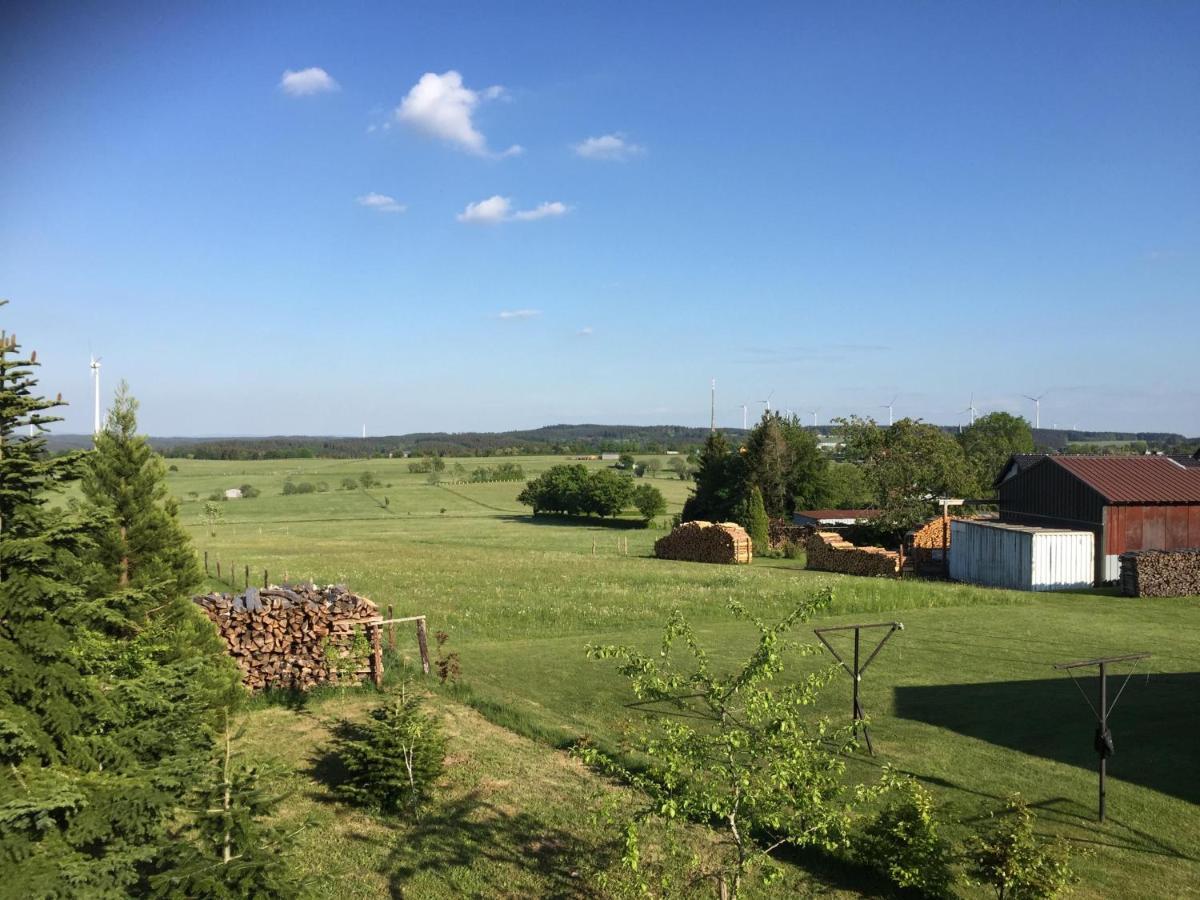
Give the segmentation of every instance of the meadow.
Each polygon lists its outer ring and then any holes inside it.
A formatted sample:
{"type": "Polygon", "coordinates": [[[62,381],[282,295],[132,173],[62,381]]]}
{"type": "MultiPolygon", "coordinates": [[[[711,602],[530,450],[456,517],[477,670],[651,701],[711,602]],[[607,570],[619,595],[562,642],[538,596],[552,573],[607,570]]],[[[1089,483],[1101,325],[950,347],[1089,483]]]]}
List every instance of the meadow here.
{"type": "MultiPolygon", "coordinates": [[[[762,620],[783,617],[801,597],[829,584],[835,603],[817,624],[899,621],[904,625],[864,676],[863,695],[877,755],[857,754],[849,767],[853,779],[873,781],[885,763],[916,776],[932,789],[947,815],[970,822],[1009,792],[1020,791],[1038,811],[1040,828],[1066,836],[1079,852],[1080,896],[1184,896],[1200,894],[1200,792],[1195,735],[1200,693],[1200,599],[1126,600],[1106,592],[1036,595],[922,581],[891,582],[806,572],[802,560],[758,559],[749,568],[655,561],[651,547],[667,523],[535,521],[515,499],[521,483],[433,485],[397,460],[220,462],[176,460],[167,480],[198,549],[241,581],[248,565],[253,583],[263,578],[342,582],[400,615],[423,614],[461,655],[462,684],[441,694],[457,745],[448,796],[475,799],[496,822],[522,821],[524,830],[491,829],[505,845],[491,847],[472,815],[460,815],[462,852],[439,866],[412,849],[420,831],[398,831],[323,801],[306,761],[319,748],[324,721],[341,707],[361,711],[362,697],[317,697],[297,710],[260,702],[248,715],[249,737],[263,753],[283,756],[298,790],[288,815],[315,816],[328,826],[312,848],[325,848],[315,878],[338,876],[328,896],[382,896],[402,883],[410,896],[588,895],[571,853],[601,854],[606,837],[577,812],[610,788],[557,751],[584,736],[619,753],[626,728],[639,723],[625,685],[608,664],[585,659],[587,643],[623,643],[652,648],[671,609],[684,611],[718,660],[733,664],[751,647],[752,628],[730,617],[725,605],[734,598],[762,620]],[[1110,762],[1109,821],[1095,822],[1096,782],[1092,713],[1070,679],[1051,668],[1055,662],[1135,650],[1154,654],[1127,685],[1111,719],[1118,753],[1110,762]],[[201,515],[207,494],[248,483],[262,491],[258,498],[220,502],[223,521],[210,528],[201,515]],[[288,479],[328,483],[325,493],[282,495],[288,479]],[[343,479],[368,471],[382,483],[368,490],[338,490],[343,479]],[[539,829],[559,837],[542,856],[528,849],[539,829]]],[[[809,890],[851,895],[876,891],[852,873],[797,868],[773,896],[809,890]]],[[[840,721],[848,717],[851,683],[841,675],[824,691],[819,710],[840,721]]],[[[689,484],[664,474],[650,479],[678,512],[689,484]]],[[[416,646],[407,631],[392,662],[396,669],[413,662],[416,646]]],[[[531,477],[563,458],[514,458],[531,477]]],[[[803,660],[801,666],[829,666],[828,654],[803,660]]],[[[1095,677],[1082,677],[1079,686],[1094,698],[1095,677]]],[[[462,460],[468,470],[497,460],[462,460]]]]}

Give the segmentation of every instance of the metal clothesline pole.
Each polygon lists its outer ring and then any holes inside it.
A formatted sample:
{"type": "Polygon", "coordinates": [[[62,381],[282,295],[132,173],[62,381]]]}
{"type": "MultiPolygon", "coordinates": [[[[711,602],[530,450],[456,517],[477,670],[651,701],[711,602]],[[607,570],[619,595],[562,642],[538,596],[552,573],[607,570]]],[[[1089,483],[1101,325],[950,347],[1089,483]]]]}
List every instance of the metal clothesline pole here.
{"type": "MultiPolygon", "coordinates": [[[[865,717],[860,698],[860,685],[863,673],[890,638],[898,630],[903,630],[903,624],[899,622],[886,622],[823,627],[814,629],[814,633],[853,680],[852,707],[852,719],[856,734],[860,723],[865,717]],[[827,633],[850,630],[854,631],[854,644],[853,667],[851,668],[825,637],[827,633]],[[864,662],[860,664],[861,652],[861,630],[875,628],[885,628],[889,629],[864,662]]],[[[869,752],[874,756],[874,751],[868,727],[863,723],[862,728],[869,752]]]]}

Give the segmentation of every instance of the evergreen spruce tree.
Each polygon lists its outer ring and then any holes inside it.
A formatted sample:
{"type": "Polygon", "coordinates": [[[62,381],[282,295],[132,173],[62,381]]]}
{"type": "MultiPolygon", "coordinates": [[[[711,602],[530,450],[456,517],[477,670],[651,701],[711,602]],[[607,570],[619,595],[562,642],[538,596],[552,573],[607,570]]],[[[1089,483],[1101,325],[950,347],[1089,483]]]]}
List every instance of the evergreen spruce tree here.
{"type": "Polygon", "coordinates": [[[189,813],[172,835],[174,839],[164,871],[151,879],[151,892],[155,897],[189,900],[200,897],[216,900],[242,900],[246,898],[290,898],[302,896],[305,888],[286,857],[294,836],[269,822],[284,797],[267,791],[271,772],[246,763],[236,749],[227,716],[222,740],[200,769],[200,777],[189,792],[189,813]]]}
{"type": "Polygon", "coordinates": [[[155,587],[156,591],[174,596],[191,593],[202,580],[196,556],[178,520],[178,503],[169,496],[165,482],[166,470],[161,457],[151,448],[146,438],[137,433],[137,402],[129,393],[127,383],[120,383],[103,429],[95,438],[95,451],[89,455],[80,487],[90,504],[107,518],[109,525],[98,538],[98,559],[119,587],[155,587]]]}
{"type": "Polygon", "coordinates": [[[748,506],[748,519],[746,527],[752,542],[754,555],[765,555],[770,548],[769,521],[760,489],[756,485],[751,488],[748,506]]]}
{"type": "Polygon", "coordinates": [[[740,454],[732,451],[722,432],[713,432],[706,440],[700,455],[695,480],[694,493],[685,503],[682,513],[682,521],[741,521],[744,516],[746,499],[745,467],[740,454]]]}
{"type": "Polygon", "coordinates": [[[52,491],[77,478],[84,459],[80,453],[50,459],[41,435],[57,402],[36,396],[35,355],[23,359],[13,338],[0,337],[0,859],[4,859],[0,897],[125,897],[143,891],[149,875],[162,867],[168,824],[177,818],[179,797],[198,756],[210,748],[214,698],[236,686],[236,674],[226,660],[211,654],[217,639],[211,625],[201,631],[192,611],[171,603],[154,605],[180,582],[165,576],[148,588],[125,587],[110,594],[103,582],[120,582],[120,575],[101,566],[104,523],[49,507],[52,491]]]}

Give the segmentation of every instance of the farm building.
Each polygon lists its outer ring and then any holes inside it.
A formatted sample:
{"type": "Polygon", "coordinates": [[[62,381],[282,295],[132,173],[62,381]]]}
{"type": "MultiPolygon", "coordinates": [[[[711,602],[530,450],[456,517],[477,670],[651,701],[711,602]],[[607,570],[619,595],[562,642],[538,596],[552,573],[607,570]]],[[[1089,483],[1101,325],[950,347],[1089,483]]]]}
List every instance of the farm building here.
{"type": "Polygon", "coordinates": [[[1097,583],[1116,580],[1120,575],[1119,554],[1128,551],[1148,549],[1171,549],[1200,546],[1200,467],[1188,466],[1165,456],[1048,456],[998,482],[999,519],[1004,523],[1090,531],[1095,537],[1095,579],[1097,583]]]}
{"type": "Polygon", "coordinates": [[[1095,538],[1090,531],[1037,527],[976,520],[954,520],[950,522],[951,535],[949,575],[956,581],[1002,588],[1037,591],[1076,589],[1093,585],[1095,538]]]}
{"type": "Polygon", "coordinates": [[[240,499],[244,496],[240,488],[231,488],[224,491],[225,500],[240,499]]]}
{"type": "Polygon", "coordinates": [[[793,518],[794,524],[823,529],[834,527],[854,525],[858,520],[875,518],[881,514],[881,510],[869,509],[820,509],[814,510],[797,511],[793,518]]]}

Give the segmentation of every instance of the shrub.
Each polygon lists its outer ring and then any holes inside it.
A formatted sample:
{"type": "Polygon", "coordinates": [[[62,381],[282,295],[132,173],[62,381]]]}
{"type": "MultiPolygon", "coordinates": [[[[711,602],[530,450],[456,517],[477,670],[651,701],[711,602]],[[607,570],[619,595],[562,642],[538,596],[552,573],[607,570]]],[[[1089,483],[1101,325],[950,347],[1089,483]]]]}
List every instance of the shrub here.
{"type": "Polygon", "coordinates": [[[389,812],[414,810],[427,800],[444,767],[445,741],[439,724],[422,710],[420,697],[403,685],[400,695],[373,710],[368,721],[361,725],[345,723],[340,727],[335,750],[345,768],[346,778],[336,789],[340,796],[352,803],[389,812]]]}
{"type": "Polygon", "coordinates": [[[1034,831],[1034,816],[1018,793],[1007,798],[998,815],[994,812],[985,821],[980,833],[969,839],[966,849],[969,876],[980,883],[991,887],[999,900],[1048,900],[1064,893],[1077,879],[1069,865],[1069,849],[1061,837],[1047,841],[1038,838],[1034,831]]]}
{"type": "Polygon", "coordinates": [[[218,489],[213,491],[209,494],[207,500],[215,502],[223,501],[226,499],[223,491],[218,489]]]}
{"type": "Polygon", "coordinates": [[[283,495],[306,494],[314,493],[316,489],[312,483],[306,482],[295,483],[290,481],[285,481],[282,491],[283,495]]]}
{"type": "Polygon", "coordinates": [[[352,477],[344,477],[341,482],[340,490],[345,490],[352,491],[358,489],[359,485],[358,481],[352,477]]]}
{"type": "Polygon", "coordinates": [[[443,685],[448,682],[457,683],[461,670],[459,655],[457,651],[447,651],[445,646],[449,638],[449,634],[444,631],[438,631],[435,635],[437,646],[437,655],[435,666],[440,681],[443,685]]]}
{"type": "Polygon", "coordinates": [[[914,779],[894,776],[889,770],[884,774],[884,787],[896,793],[896,799],[873,817],[853,846],[854,856],[864,864],[878,869],[898,887],[912,890],[924,896],[938,898],[951,896],[956,877],[953,867],[953,846],[940,833],[940,826],[934,814],[932,799],[927,791],[914,779]]]}
{"type": "Polygon", "coordinates": [[[169,473],[170,472],[178,472],[178,466],[175,464],[171,464],[168,468],[169,473]]]}
{"type": "Polygon", "coordinates": [[[657,488],[649,484],[641,484],[634,489],[632,499],[634,505],[647,523],[666,511],[666,503],[664,497],[657,488]]]}
{"type": "Polygon", "coordinates": [[[321,493],[328,492],[329,486],[327,482],[321,481],[316,483],[315,488],[316,488],[316,492],[321,493]]]}
{"type": "Polygon", "coordinates": [[[378,479],[369,471],[364,471],[359,477],[359,482],[364,489],[366,489],[379,484],[378,479]]]}
{"type": "Polygon", "coordinates": [[[761,491],[756,485],[751,490],[748,505],[746,527],[752,541],[754,554],[766,556],[770,548],[769,533],[770,525],[761,491]]]}
{"type": "Polygon", "coordinates": [[[251,498],[258,497],[262,491],[250,484],[244,484],[239,487],[243,498],[251,498]]]}

